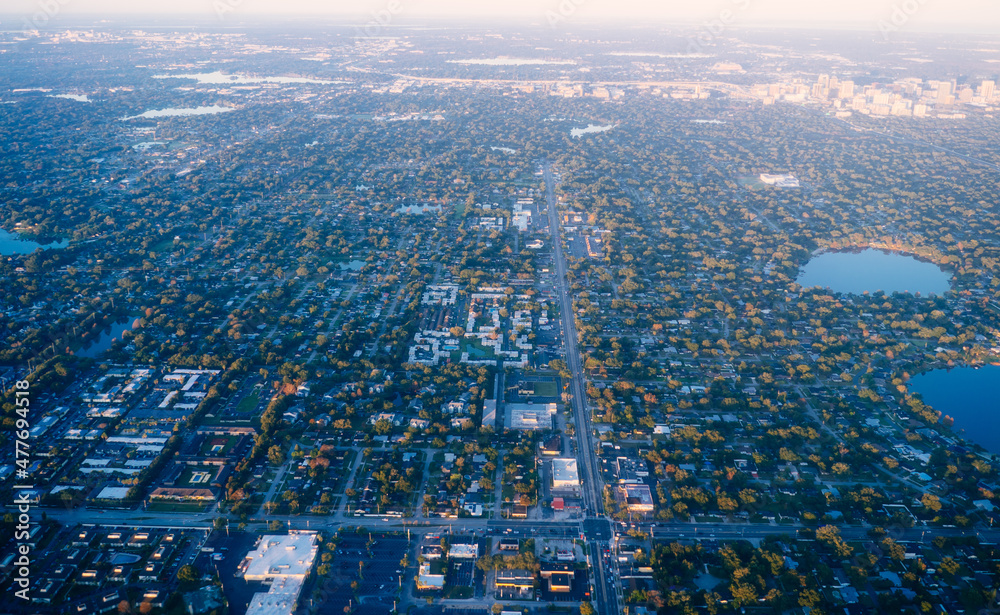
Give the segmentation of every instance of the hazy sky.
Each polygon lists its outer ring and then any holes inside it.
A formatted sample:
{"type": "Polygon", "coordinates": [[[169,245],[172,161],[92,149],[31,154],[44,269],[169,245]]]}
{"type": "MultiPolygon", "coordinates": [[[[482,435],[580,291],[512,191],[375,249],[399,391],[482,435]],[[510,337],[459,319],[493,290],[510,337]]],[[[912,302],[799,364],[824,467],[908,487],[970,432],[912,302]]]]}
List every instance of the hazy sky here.
{"type": "Polygon", "coordinates": [[[0,13],[12,16],[18,21],[58,9],[58,14],[51,16],[50,23],[57,26],[60,17],[84,14],[111,17],[133,14],[191,15],[222,19],[250,18],[265,14],[350,16],[368,21],[375,12],[392,13],[396,22],[431,18],[471,18],[504,16],[545,24],[612,20],[643,25],[656,22],[692,22],[700,24],[723,19],[733,26],[781,25],[788,24],[817,26],[895,27],[901,30],[972,29],[1000,33],[1000,0],[701,0],[523,0],[0,0],[0,13]]]}

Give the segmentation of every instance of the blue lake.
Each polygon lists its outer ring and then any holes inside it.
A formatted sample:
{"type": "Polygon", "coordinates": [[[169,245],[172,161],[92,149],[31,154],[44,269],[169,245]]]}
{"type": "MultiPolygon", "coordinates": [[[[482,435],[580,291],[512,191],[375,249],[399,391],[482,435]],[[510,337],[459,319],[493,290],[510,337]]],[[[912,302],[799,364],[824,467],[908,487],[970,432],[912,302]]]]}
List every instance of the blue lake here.
{"type": "Polygon", "coordinates": [[[19,235],[10,233],[0,228],[0,255],[30,254],[38,248],[48,249],[51,248],[64,248],[69,242],[65,240],[48,244],[42,244],[29,240],[21,238],[19,235]]]}
{"type": "Polygon", "coordinates": [[[982,446],[991,453],[1000,454],[1000,397],[997,393],[1000,388],[1000,366],[989,365],[978,368],[970,367],[961,367],[948,370],[940,369],[912,377],[908,385],[911,391],[920,394],[927,405],[954,419],[953,430],[963,437],[982,446]]]}
{"type": "Polygon", "coordinates": [[[942,295],[950,289],[951,274],[944,271],[936,265],[907,255],[868,248],[857,252],[825,252],[809,260],[801,270],[796,282],[805,288],[817,286],[829,289],[834,292],[855,294],[872,293],[882,291],[888,294],[895,292],[919,293],[924,296],[931,294],[942,295]]]}
{"type": "Polygon", "coordinates": [[[134,316],[123,320],[115,322],[96,339],[85,348],[75,354],[80,357],[95,358],[110,348],[113,342],[122,339],[122,334],[126,331],[130,331],[136,328],[140,316],[134,316]]]}

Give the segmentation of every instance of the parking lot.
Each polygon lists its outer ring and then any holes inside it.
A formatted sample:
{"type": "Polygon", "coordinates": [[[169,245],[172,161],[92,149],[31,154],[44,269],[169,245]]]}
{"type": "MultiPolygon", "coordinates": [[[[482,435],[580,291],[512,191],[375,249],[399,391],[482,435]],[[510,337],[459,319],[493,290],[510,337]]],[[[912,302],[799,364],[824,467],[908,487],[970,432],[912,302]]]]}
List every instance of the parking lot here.
{"type": "Polygon", "coordinates": [[[450,566],[448,584],[452,586],[472,587],[474,582],[474,575],[475,569],[474,560],[470,559],[452,559],[450,566]]]}
{"type": "Polygon", "coordinates": [[[224,532],[214,532],[209,540],[204,546],[214,550],[210,552],[200,552],[193,564],[202,572],[212,572],[217,571],[223,584],[223,591],[229,603],[232,613],[243,613],[248,605],[254,593],[267,591],[267,586],[259,582],[248,583],[242,576],[236,577],[237,568],[249,551],[253,549],[259,535],[253,533],[232,531],[228,535],[224,532]]]}
{"type": "Polygon", "coordinates": [[[399,563],[408,548],[406,537],[372,533],[370,542],[368,533],[342,532],[339,537],[338,544],[331,562],[329,575],[318,581],[323,601],[322,612],[340,613],[353,604],[357,611],[377,615],[389,614],[393,608],[393,599],[399,595],[403,570],[399,563]],[[354,601],[355,591],[352,585],[357,582],[356,594],[362,606],[354,601]]]}

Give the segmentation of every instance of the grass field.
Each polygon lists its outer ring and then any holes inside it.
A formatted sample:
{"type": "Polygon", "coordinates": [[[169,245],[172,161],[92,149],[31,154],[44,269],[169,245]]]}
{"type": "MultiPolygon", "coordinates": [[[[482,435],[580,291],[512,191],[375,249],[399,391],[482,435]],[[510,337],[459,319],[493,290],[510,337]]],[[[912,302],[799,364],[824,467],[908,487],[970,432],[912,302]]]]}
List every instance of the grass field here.
{"type": "Polygon", "coordinates": [[[154,501],[146,505],[146,510],[152,512],[204,512],[210,505],[210,503],[190,502],[178,502],[154,501]]]}
{"type": "Polygon", "coordinates": [[[752,190],[762,189],[767,187],[767,185],[757,177],[741,177],[737,179],[737,182],[740,186],[748,188],[752,190]]]}
{"type": "Polygon", "coordinates": [[[558,389],[557,384],[553,381],[540,381],[533,383],[533,387],[534,395],[540,397],[554,397],[558,396],[558,389]]]}
{"type": "Polygon", "coordinates": [[[249,414],[256,408],[259,403],[259,395],[260,389],[256,387],[252,393],[240,401],[237,405],[235,411],[240,414],[249,414]]]}
{"type": "Polygon", "coordinates": [[[483,346],[479,340],[470,338],[463,338],[460,342],[460,352],[468,352],[471,358],[480,358],[490,356],[492,355],[492,351],[483,346]]]}
{"type": "Polygon", "coordinates": [[[188,466],[183,471],[181,475],[177,480],[177,486],[187,488],[208,488],[211,481],[215,474],[215,470],[211,468],[192,466],[188,466]]]}
{"type": "Polygon", "coordinates": [[[239,439],[233,436],[213,436],[206,438],[199,451],[200,455],[226,456],[239,439]],[[222,449],[215,451],[212,450],[215,442],[219,440],[224,440],[225,442],[222,449]]]}

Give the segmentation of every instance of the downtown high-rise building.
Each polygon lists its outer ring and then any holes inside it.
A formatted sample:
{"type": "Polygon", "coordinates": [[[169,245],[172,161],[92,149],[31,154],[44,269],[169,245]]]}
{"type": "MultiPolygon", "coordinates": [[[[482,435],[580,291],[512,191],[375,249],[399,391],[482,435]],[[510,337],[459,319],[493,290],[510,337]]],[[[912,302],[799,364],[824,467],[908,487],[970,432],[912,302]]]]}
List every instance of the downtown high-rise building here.
{"type": "Polygon", "coordinates": [[[979,91],[979,95],[984,101],[988,101],[995,97],[996,91],[995,86],[995,82],[991,80],[984,80],[981,84],[979,91]]]}

